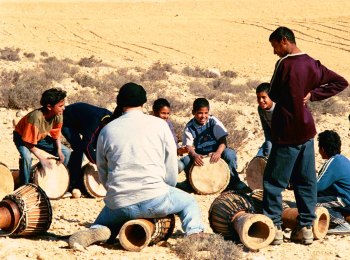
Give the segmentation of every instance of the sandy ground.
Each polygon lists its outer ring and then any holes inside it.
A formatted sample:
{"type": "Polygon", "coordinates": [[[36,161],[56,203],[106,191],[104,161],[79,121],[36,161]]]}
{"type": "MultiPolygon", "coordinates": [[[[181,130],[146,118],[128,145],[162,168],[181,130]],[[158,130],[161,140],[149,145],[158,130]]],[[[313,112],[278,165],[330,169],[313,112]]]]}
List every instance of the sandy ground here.
{"type": "MultiPolygon", "coordinates": [[[[192,1],[188,0],[172,1],[130,1],[0,1],[0,48],[8,47],[19,48],[23,51],[32,52],[39,56],[40,52],[45,51],[51,56],[76,60],[93,55],[117,67],[137,66],[145,68],[157,61],[173,64],[180,67],[191,66],[237,71],[240,78],[247,78],[259,80],[270,80],[277,57],[273,55],[268,39],[270,33],[279,25],[284,25],[294,29],[299,47],[349,80],[350,76],[350,2],[345,0],[331,1],[268,1],[192,1]]],[[[176,255],[170,251],[168,247],[156,246],[146,248],[140,253],[125,252],[119,245],[108,246],[94,245],[83,252],[77,252],[68,248],[67,239],[49,235],[35,238],[0,238],[0,259],[108,259],[112,258],[125,259],[177,259],[176,255]]],[[[243,248],[243,259],[346,259],[350,252],[349,246],[350,236],[328,236],[322,241],[316,241],[310,246],[297,245],[288,241],[281,246],[270,246],[257,252],[249,252],[243,248]]],[[[89,226],[93,221],[103,206],[103,200],[82,198],[52,201],[53,213],[53,222],[49,230],[51,234],[65,236],[89,226]]],[[[238,121],[238,128],[245,128],[254,134],[249,135],[243,148],[238,151],[239,169],[244,179],[244,167],[254,156],[259,145],[262,141],[262,134],[257,121],[256,104],[249,104],[244,107],[237,107],[240,111],[245,111],[238,121]]],[[[12,119],[17,111],[0,108],[0,161],[7,164],[9,168],[17,168],[18,153],[12,142],[12,119]]],[[[322,115],[317,121],[317,130],[334,129],[341,135],[343,143],[343,154],[350,158],[348,112],[336,116],[329,114],[322,115]]],[[[201,207],[207,232],[212,232],[208,223],[208,210],[216,195],[204,196],[195,195],[201,207]]],[[[0,61],[2,68],[15,68],[21,64],[0,61]]],[[[177,218],[175,234],[181,233],[181,227],[177,218]]],[[[169,240],[169,244],[175,244],[177,236],[173,235],[169,240]]],[[[323,163],[317,154],[317,167],[323,163]]],[[[342,103],[348,107],[349,98],[342,103]]]]}

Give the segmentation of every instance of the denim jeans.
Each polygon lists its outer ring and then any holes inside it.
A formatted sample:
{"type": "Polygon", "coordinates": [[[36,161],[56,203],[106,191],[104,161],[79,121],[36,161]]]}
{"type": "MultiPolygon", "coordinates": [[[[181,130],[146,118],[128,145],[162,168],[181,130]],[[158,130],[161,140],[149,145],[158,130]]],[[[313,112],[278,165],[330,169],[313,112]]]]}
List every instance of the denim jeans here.
{"type": "Polygon", "coordinates": [[[281,215],[282,211],[282,191],[287,188],[290,181],[293,183],[295,199],[299,213],[298,220],[300,226],[312,226],[315,215],[315,209],[317,197],[317,189],[315,165],[314,142],[312,139],[300,145],[283,145],[273,144],[271,152],[264,172],[263,183],[264,194],[263,197],[263,213],[270,218],[271,218],[275,225],[280,226],[282,223],[281,215]]]}
{"type": "MultiPolygon", "coordinates": [[[[228,164],[230,171],[230,184],[232,184],[236,182],[240,182],[240,178],[239,178],[237,170],[236,171],[237,165],[237,158],[236,153],[233,149],[227,148],[225,148],[225,149],[221,155],[221,158],[228,164]]],[[[185,172],[188,174],[191,167],[193,163],[193,158],[192,158],[188,155],[181,159],[185,167],[184,168],[185,172]]]]}
{"type": "MultiPolygon", "coordinates": [[[[30,182],[31,169],[32,165],[32,156],[30,150],[25,146],[21,136],[17,132],[13,132],[13,140],[20,154],[19,165],[19,172],[20,180],[21,184],[26,184],[30,182]]],[[[36,147],[45,151],[55,156],[58,156],[56,143],[54,139],[50,136],[46,136],[43,140],[41,140],[37,143],[36,147]]],[[[62,152],[65,157],[63,164],[67,166],[70,159],[70,155],[71,153],[69,148],[63,145],[61,145],[62,152]]]]}
{"type": "Polygon", "coordinates": [[[193,196],[185,192],[174,187],[169,186],[169,192],[163,195],[145,201],[121,208],[115,209],[111,209],[105,206],[100,213],[91,228],[95,228],[100,225],[109,227],[112,233],[111,238],[115,238],[118,234],[123,224],[130,220],[142,218],[158,218],[166,216],[170,214],[175,214],[179,216],[182,224],[182,228],[187,235],[200,232],[204,230],[204,227],[201,218],[201,214],[199,206],[193,196]]]}

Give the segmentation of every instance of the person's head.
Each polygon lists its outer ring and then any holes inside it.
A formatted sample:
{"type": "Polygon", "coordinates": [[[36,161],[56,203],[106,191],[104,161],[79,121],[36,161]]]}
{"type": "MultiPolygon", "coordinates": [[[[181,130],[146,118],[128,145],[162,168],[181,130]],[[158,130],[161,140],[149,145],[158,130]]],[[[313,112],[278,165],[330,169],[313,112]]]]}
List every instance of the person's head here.
{"type": "Polygon", "coordinates": [[[271,108],[273,104],[273,101],[269,98],[268,93],[270,88],[270,84],[268,83],[261,83],[256,89],[257,101],[259,105],[262,109],[267,110],[271,108]]]}
{"type": "Polygon", "coordinates": [[[132,82],[130,82],[125,84],[119,89],[119,92],[116,98],[117,107],[115,109],[113,113],[112,118],[113,119],[117,118],[122,115],[123,111],[127,110],[129,108],[143,107],[143,104],[147,102],[146,92],[144,88],[142,86],[132,82]]]}
{"type": "Polygon", "coordinates": [[[193,103],[193,107],[192,114],[193,114],[195,119],[200,125],[204,125],[207,121],[209,116],[209,111],[210,109],[209,102],[207,99],[203,98],[197,98],[193,103]]]}
{"type": "Polygon", "coordinates": [[[163,98],[158,98],[160,99],[155,100],[152,107],[154,116],[159,117],[165,120],[166,120],[169,118],[171,110],[170,108],[170,104],[167,100],[163,98]]]}
{"type": "Polygon", "coordinates": [[[61,90],[63,89],[57,88],[50,88],[52,89],[45,90],[42,95],[40,101],[40,103],[44,110],[44,113],[51,115],[55,115],[62,114],[64,110],[65,106],[66,91],[61,90]]]}
{"type": "Polygon", "coordinates": [[[292,53],[293,49],[296,45],[295,37],[293,31],[286,27],[278,27],[275,31],[270,34],[269,40],[274,50],[274,54],[275,54],[282,58],[286,56],[287,55],[292,53]]]}
{"type": "Polygon", "coordinates": [[[337,154],[341,154],[341,141],[340,137],[335,131],[329,130],[325,130],[325,131],[319,134],[318,137],[318,142],[319,152],[321,155],[323,159],[328,159],[337,154]]]}

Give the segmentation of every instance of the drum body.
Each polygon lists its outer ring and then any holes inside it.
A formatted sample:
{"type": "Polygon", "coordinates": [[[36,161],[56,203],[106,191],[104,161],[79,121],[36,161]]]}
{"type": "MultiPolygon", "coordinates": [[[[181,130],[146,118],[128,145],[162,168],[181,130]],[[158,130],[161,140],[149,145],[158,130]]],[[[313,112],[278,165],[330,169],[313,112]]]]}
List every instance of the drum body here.
{"type": "Polygon", "coordinates": [[[151,238],[150,245],[156,244],[160,242],[161,241],[166,241],[172,234],[174,230],[175,226],[175,216],[176,215],[172,214],[162,218],[156,218],[151,220],[153,223],[155,227],[154,231],[151,238]]]}
{"type": "Polygon", "coordinates": [[[256,156],[258,157],[255,157],[250,161],[246,170],[246,178],[248,185],[252,190],[259,189],[263,189],[263,177],[265,168],[267,163],[267,159],[264,157],[256,156]]]}
{"type": "Polygon", "coordinates": [[[213,194],[221,192],[226,188],[229,183],[230,179],[230,171],[228,166],[226,162],[221,158],[217,163],[210,164],[210,157],[203,157],[204,166],[197,166],[193,165],[190,170],[189,175],[187,176],[190,183],[192,187],[198,194],[202,194],[206,195],[209,194],[213,194]]]}
{"type": "Polygon", "coordinates": [[[221,194],[214,200],[209,210],[209,222],[210,226],[215,233],[221,234],[224,238],[236,241],[240,240],[239,236],[234,228],[233,221],[234,216],[241,211],[246,212],[250,212],[252,207],[247,196],[243,194],[238,194],[233,191],[229,191],[221,194]]]}
{"type": "Polygon", "coordinates": [[[90,163],[85,164],[82,169],[83,173],[83,182],[87,193],[92,197],[97,198],[101,197],[105,197],[106,193],[106,190],[102,184],[99,179],[97,168],[94,164],[90,163]]]}
{"type": "Polygon", "coordinates": [[[11,194],[5,196],[3,200],[0,204],[7,201],[16,204],[16,208],[18,208],[18,214],[21,216],[18,216],[19,221],[12,230],[1,230],[6,232],[0,235],[19,235],[24,236],[37,235],[47,231],[51,225],[52,219],[52,210],[50,202],[44,191],[40,187],[36,185],[31,183],[22,186],[16,190],[11,194]]]}
{"type": "Polygon", "coordinates": [[[49,199],[58,199],[62,197],[67,191],[69,187],[69,175],[67,170],[65,166],[61,163],[57,163],[57,159],[53,159],[49,158],[52,169],[42,167],[41,163],[36,164],[32,167],[31,178],[33,183],[41,187],[44,191],[49,199]]]}
{"type": "Polygon", "coordinates": [[[0,187],[0,200],[5,196],[8,194],[12,193],[14,190],[14,180],[12,176],[12,174],[9,168],[4,164],[0,162],[0,180],[1,178],[0,187]]]}

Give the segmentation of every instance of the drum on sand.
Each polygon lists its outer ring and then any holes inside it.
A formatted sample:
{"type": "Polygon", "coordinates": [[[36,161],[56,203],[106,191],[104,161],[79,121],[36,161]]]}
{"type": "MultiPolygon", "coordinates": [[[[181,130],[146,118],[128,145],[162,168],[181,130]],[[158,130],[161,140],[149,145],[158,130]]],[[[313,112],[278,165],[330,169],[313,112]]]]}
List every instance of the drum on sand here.
{"type": "Polygon", "coordinates": [[[199,194],[207,195],[208,194],[213,194],[221,192],[226,188],[229,183],[230,177],[230,172],[229,168],[227,164],[223,159],[219,159],[218,163],[210,163],[210,157],[203,157],[204,166],[197,166],[193,165],[190,170],[188,177],[188,179],[193,189],[199,194]]]}
{"type": "Polygon", "coordinates": [[[0,180],[1,178],[0,187],[0,200],[5,196],[8,194],[13,192],[14,190],[14,182],[10,169],[4,164],[0,162],[0,180]]]}
{"type": "Polygon", "coordinates": [[[82,169],[83,173],[83,180],[86,191],[90,196],[95,198],[104,197],[106,196],[106,190],[99,180],[99,178],[97,168],[94,164],[90,163],[85,164],[82,169]]]}
{"type": "Polygon", "coordinates": [[[48,158],[49,162],[50,160],[51,169],[47,167],[43,168],[40,162],[36,164],[32,167],[31,178],[33,183],[41,187],[44,191],[49,199],[60,199],[67,191],[69,187],[69,176],[68,172],[66,168],[63,164],[58,162],[55,158],[48,158]]]}
{"type": "Polygon", "coordinates": [[[248,185],[252,190],[259,189],[263,189],[263,177],[265,168],[267,163],[267,159],[264,157],[256,156],[258,157],[255,157],[250,161],[246,170],[246,180],[248,185]]]}

